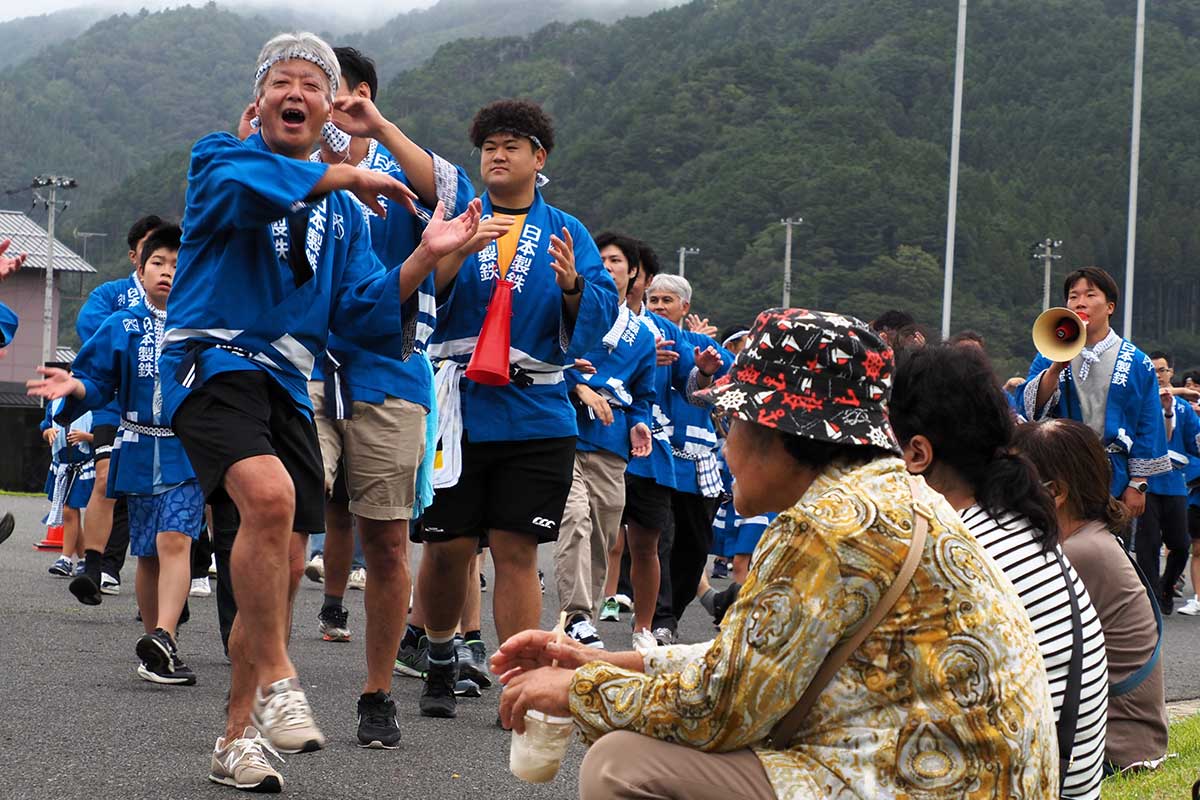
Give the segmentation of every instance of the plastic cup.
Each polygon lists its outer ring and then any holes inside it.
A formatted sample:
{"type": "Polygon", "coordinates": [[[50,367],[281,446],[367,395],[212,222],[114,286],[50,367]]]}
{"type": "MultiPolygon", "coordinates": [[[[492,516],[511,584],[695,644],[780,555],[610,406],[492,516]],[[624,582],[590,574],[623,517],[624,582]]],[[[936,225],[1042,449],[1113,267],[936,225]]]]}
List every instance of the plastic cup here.
{"type": "Polygon", "coordinates": [[[525,731],[522,735],[515,732],[511,736],[510,759],[510,770],[515,777],[530,783],[546,783],[554,779],[558,772],[574,731],[574,720],[569,717],[550,716],[530,709],[525,716],[525,731]]]}

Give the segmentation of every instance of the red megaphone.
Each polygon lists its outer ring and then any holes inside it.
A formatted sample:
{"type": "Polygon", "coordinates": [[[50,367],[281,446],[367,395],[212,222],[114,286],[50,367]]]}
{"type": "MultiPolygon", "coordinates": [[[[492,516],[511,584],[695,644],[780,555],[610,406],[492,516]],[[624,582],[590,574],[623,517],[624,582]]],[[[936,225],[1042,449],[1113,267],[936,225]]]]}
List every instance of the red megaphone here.
{"type": "Polygon", "coordinates": [[[495,285],[474,351],[465,372],[467,378],[478,383],[491,386],[503,386],[508,384],[510,379],[510,348],[513,283],[499,278],[495,285]]]}

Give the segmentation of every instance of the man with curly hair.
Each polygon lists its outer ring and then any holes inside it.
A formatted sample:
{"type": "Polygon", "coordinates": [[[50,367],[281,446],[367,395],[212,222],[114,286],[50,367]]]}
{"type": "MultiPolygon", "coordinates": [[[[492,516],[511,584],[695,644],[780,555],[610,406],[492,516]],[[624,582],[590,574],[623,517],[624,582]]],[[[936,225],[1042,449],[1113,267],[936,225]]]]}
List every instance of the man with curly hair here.
{"type": "Polygon", "coordinates": [[[438,493],[424,517],[422,565],[417,583],[430,649],[426,683],[420,703],[422,715],[455,717],[456,654],[453,638],[464,604],[468,575],[478,546],[490,546],[495,566],[495,620],[500,641],[539,624],[541,599],[537,568],[537,545],[556,541],[572,478],[577,432],[576,415],[569,399],[563,370],[598,344],[617,318],[617,290],[587,229],[572,216],[546,203],[538,188],[547,181],[541,173],[555,140],[551,120],[535,102],[502,99],[478,111],[469,134],[481,154],[483,216],[512,220],[507,232],[464,262],[454,281],[439,292],[445,301],[430,352],[435,361],[444,360],[437,377],[440,465],[433,481],[438,493]],[[465,378],[490,304],[499,308],[505,294],[510,295],[508,379],[498,375],[499,385],[487,385],[465,378]]]}

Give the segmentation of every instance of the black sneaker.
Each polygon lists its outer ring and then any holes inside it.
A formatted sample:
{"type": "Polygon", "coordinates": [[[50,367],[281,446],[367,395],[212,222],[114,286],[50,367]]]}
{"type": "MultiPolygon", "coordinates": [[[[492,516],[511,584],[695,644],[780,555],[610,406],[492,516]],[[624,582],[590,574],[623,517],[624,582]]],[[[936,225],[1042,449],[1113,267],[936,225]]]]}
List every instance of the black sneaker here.
{"type": "MultiPolygon", "coordinates": [[[[475,650],[460,637],[456,635],[454,642],[458,666],[458,677],[460,684],[464,679],[473,683],[477,689],[490,688],[492,682],[487,669],[485,660],[476,660],[475,650]]],[[[479,647],[483,649],[483,642],[475,642],[479,647]]],[[[480,696],[477,694],[471,694],[467,696],[480,696]]],[[[483,650],[485,659],[487,650],[483,650]]]]}
{"type": "Polygon", "coordinates": [[[461,678],[456,681],[454,689],[455,697],[479,698],[483,696],[479,686],[473,680],[461,678]]]}
{"type": "Polygon", "coordinates": [[[424,681],[424,687],[419,702],[420,712],[423,716],[445,718],[453,718],[457,716],[457,704],[454,690],[457,680],[457,652],[453,660],[447,663],[441,663],[430,658],[424,681]]]}
{"type": "Polygon", "coordinates": [[[604,649],[604,644],[590,618],[584,614],[577,614],[569,619],[564,631],[567,636],[582,644],[599,649],[604,649]]]}
{"type": "Polygon", "coordinates": [[[318,616],[320,631],[325,642],[350,642],[350,631],[348,627],[348,610],[341,606],[331,606],[322,609],[318,616]]]}
{"type": "Polygon", "coordinates": [[[396,706],[390,696],[380,691],[361,695],[358,701],[358,726],[357,735],[360,747],[375,749],[398,749],[401,736],[401,731],[396,718],[396,706]]]}
{"type": "Polygon", "coordinates": [[[193,671],[179,659],[175,645],[170,636],[161,627],[151,634],[144,634],[137,642],[135,649],[141,662],[137,670],[139,676],[150,682],[169,685],[195,685],[196,677],[193,671]]]}
{"type": "Polygon", "coordinates": [[[8,539],[15,529],[15,520],[14,515],[10,512],[6,512],[0,519],[0,544],[8,539]]]}
{"type": "Polygon", "coordinates": [[[713,622],[718,626],[720,625],[726,612],[736,599],[740,591],[741,586],[735,582],[724,590],[715,594],[713,601],[713,622]]]}
{"type": "Polygon", "coordinates": [[[100,605],[102,601],[102,595],[99,585],[89,574],[85,573],[74,578],[69,585],[69,590],[81,604],[93,606],[100,605]]]}

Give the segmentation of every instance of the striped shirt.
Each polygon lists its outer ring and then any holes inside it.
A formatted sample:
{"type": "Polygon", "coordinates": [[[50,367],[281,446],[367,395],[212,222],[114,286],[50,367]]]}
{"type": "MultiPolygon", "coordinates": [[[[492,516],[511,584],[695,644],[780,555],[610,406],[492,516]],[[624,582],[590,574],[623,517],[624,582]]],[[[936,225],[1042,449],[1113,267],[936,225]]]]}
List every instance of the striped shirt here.
{"type": "MultiPolygon", "coordinates": [[[[1056,721],[1059,716],[1065,693],[1073,644],[1071,605],[1060,566],[1052,553],[1045,553],[1034,537],[1040,532],[1026,519],[1007,512],[998,519],[977,504],[961,512],[964,523],[1013,583],[1030,617],[1049,679],[1056,721]]],[[[1068,570],[1075,588],[1081,615],[1083,648],[1081,688],[1071,768],[1064,783],[1062,798],[1099,798],[1106,730],[1108,681],[1105,644],[1100,622],[1083,582],[1068,562],[1068,570]]]]}

